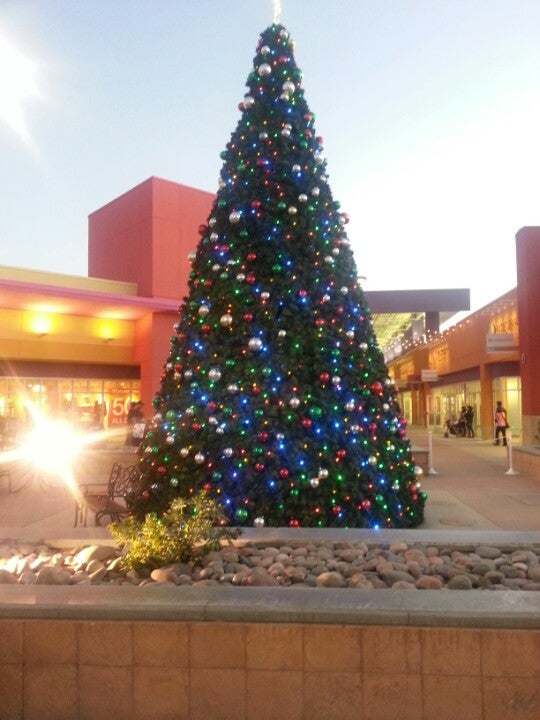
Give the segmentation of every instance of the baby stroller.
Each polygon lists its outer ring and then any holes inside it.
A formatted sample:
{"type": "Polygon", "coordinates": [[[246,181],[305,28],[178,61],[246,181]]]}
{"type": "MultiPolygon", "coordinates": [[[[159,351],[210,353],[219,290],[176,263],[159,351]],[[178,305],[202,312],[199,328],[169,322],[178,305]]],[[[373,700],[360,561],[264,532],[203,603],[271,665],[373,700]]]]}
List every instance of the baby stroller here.
{"type": "Polygon", "coordinates": [[[452,422],[448,419],[445,422],[445,426],[444,437],[447,438],[451,435],[458,437],[464,437],[464,429],[463,425],[459,420],[452,422]]]}

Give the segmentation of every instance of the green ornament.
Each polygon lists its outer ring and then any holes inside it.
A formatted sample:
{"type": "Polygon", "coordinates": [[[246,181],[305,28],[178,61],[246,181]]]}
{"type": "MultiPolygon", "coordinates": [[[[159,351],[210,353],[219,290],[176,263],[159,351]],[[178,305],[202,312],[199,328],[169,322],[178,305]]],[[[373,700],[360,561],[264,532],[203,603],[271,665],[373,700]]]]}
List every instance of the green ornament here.
{"type": "Polygon", "coordinates": [[[168,410],[166,414],[166,420],[170,422],[175,420],[176,418],[176,412],[173,410],[168,410]]]}
{"type": "Polygon", "coordinates": [[[313,406],[309,411],[311,417],[316,418],[320,418],[322,415],[322,410],[321,408],[317,406],[313,406]]]}
{"type": "Polygon", "coordinates": [[[238,522],[242,523],[245,522],[248,516],[248,511],[243,508],[238,508],[235,512],[235,518],[238,522]]]}

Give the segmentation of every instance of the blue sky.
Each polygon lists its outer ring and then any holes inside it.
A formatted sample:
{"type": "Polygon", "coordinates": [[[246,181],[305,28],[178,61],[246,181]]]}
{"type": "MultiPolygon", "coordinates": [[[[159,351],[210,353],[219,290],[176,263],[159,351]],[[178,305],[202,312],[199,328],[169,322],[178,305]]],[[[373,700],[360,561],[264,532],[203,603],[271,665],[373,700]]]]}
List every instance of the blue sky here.
{"type": "MultiPolygon", "coordinates": [[[[295,58],[303,72],[306,100],[316,116],[316,132],[324,138],[332,193],[351,217],[348,232],[365,289],[471,287],[472,308],[479,307],[515,286],[515,232],[524,225],[540,225],[540,1],[524,0],[281,0],[281,20],[296,42],[295,58]]],[[[221,163],[219,154],[235,129],[259,34],[272,22],[272,0],[0,0],[0,264],[80,275],[87,274],[87,214],[152,175],[215,192],[221,163]]]]}

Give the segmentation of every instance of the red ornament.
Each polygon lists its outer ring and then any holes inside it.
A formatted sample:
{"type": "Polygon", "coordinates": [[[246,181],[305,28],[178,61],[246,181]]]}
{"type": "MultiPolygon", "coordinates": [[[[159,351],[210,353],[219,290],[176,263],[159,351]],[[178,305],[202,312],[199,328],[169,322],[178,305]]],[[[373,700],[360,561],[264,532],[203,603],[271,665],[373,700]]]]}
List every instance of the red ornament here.
{"type": "Polygon", "coordinates": [[[162,465],[157,468],[157,472],[160,474],[165,474],[166,472],[166,467],[162,465]]]}
{"type": "Polygon", "coordinates": [[[248,312],[243,315],[243,319],[247,322],[251,322],[253,318],[253,314],[248,312]]]}
{"type": "Polygon", "coordinates": [[[370,500],[366,499],[362,501],[361,506],[363,509],[368,510],[370,509],[371,505],[371,504],[370,500]]]}
{"type": "Polygon", "coordinates": [[[260,431],[257,436],[260,441],[265,442],[267,441],[269,436],[268,432],[264,431],[260,431]]]}
{"type": "Polygon", "coordinates": [[[303,418],[301,422],[302,426],[307,429],[311,427],[312,423],[311,419],[307,418],[303,418]]]}
{"type": "Polygon", "coordinates": [[[373,383],[372,381],[370,388],[372,393],[379,395],[382,393],[383,388],[382,384],[378,381],[374,381],[373,383]]]}
{"type": "Polygon", "coordinates": [[[198,231],[200,235],[204,235],[204,234],[206,230],[206,225],[202,224],[198,226],[198,231]]]}
{"type": "Polygon", "coordinates": [[[209,288],[212,287],[213,283],[212,280],[208,279],[204,281],[204,286],[205,288],[209,288]]]}
{"type": "Polygon", "coordinates": [[[319,328],[324,326],[325,324],[325,320],[322,318],[317,318],[315,321],[315,326],[319,328]]]}
{"type": "Polygon", "coordinates": [[[207,403],[207,407],[210,412],[214,412],[215,411],[217,407],[217,403],[215,401],[211,401],[207,403]]]}
{"type": "Polygon", "coordinates": [[[307,291],[305,289],[301,289],[298,293],[299,297],[301,298],[305,298],[307,295],[307,291]]]}
{"type": "Polygon", "coordinates": [[[299,522],[297,519],[293,518],[289,521],[289,527],[299,527],[299,522]]]}
{"type": "Polygon", "coordinates": [[[368,427],[370,433],[375,433],[377,429],[377,425],[374,423],[370,423],[368,427]]]}
{"type": "Polygon", "coordinates": [[[332,511],[334,515],[338,515],[341,511],[342,510],[341,506],[337,505],[332,508],[332,511]]]}
{"type": "Polygon", "coordinates": [[[330,379],[330,374],[327,372],[322,372],[319,377],[321,382],[324,383],[328,382],[330,379]]]}
{"type": "Polygon", "coordinates": [[[202,426],[201,423],[197,422],[193,422],[191,427],[193,431],[197,431],[201,430],[202,426]]]}
{"type": "Polygon", "coordinates": [[[407,419],[404,417],[400,416],[398,419],[403,428],[407,426],[407,419]]]}
{"type": "Polygon", "coordinates": [[[345,449],[339,449],[336,454],[338,458],[343,459],[346,455],[347,454],[345,449]]]}
{"type": "Polygon", "coordinates": [[[255,283],[256,279],[255,275],[251,273],[246,276],[246,282],[251,284],[255,283]]]}
{"type": "Polygon", "coordinates": [[[279,471],[279,476],[282,478],[287,478],[289,475],[289,470],[286,468],[281,468],[279,471]]]}
{"type": "Polygon", "coordinates": [[[256,463],[254,467],[257,472],[261,472],[263,471],[265,467],[264,464],[260,463],[256,463]]]}
{"type": "Polygon", "coordinates": [[[256,253],[248,253],[247,258],[247,260],[251,262],[255,260],[256,260],[257,256],[256,253]]]}
{"type": "Polygon", "coordinates": [[[203,324],[201,327],[201,331],[205,334],[207,334],[211,332],[211,326],[208,324],[203,324]]]}
{"type": "Polygon", "coordinates": [[[260,207],[262,203],[261,202],[260,200],[254,200],[251,202],[251,206],[256,209],[260,207]]]}
{"type": "Polygon", "coordinates": [[[252,388],[252,393],[256,395],[257,395],[261,392],[261,388],[259,386],[255,385],[253,385],[252,388]]]}
{"type": "Polygon", "coordinates": [[[144,500],[148,500],[150,497],[150,493],[146,490],[142,492],[142,497],[144,500]]]}

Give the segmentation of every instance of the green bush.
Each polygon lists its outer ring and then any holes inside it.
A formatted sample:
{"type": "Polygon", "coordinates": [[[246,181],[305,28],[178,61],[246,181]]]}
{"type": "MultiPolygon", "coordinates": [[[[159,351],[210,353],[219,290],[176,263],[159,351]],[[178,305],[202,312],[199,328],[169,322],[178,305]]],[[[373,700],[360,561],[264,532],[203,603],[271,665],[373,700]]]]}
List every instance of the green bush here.
{"type": "Polygon", "coordinates": [[[239,536],[242,530],[223,526],[223,516],[217,504],[209,497],[204,490],[187,499],[177,498],[173,500],[167,511],[160,516],[154,513],[148,514],[142,522],[131,516],[109,526],[110,533],[117,541],[124,552],[122,563],[124,569],[152,569],[176,562],[184,562],[195,561],[213,550],[219,549],[222,540],[230,540],[239,536]]]}

